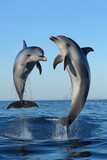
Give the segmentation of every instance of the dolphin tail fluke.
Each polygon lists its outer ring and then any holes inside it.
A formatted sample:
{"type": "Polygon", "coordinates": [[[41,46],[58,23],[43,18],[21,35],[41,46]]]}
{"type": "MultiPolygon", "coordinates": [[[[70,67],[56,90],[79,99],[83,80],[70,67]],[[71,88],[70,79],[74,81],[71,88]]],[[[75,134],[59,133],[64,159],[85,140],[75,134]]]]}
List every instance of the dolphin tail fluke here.
{"type": "Polygon", "coordinates": [[[27,108],[34,107],[38,107],[38,106],[35,102],[23,100],[24,101],[17,101],[10,104],[7,108],[7,109],[14,108],[27,108]]]}

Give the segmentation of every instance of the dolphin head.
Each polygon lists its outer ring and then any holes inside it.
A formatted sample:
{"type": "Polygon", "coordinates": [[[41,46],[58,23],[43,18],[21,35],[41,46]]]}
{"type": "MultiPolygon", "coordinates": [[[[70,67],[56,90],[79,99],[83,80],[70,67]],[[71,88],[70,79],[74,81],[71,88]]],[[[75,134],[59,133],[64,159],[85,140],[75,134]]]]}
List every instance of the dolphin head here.
{"type": "Polygon", "coordinates": [[[40,75],[42,72],[42,67],[39,61],[45,61],[48,59],[44,56],[44,52],[41,48],[37,47],[33,46],[35,47],[28,47],[24,48],[25,56],[24,62],[22,64],[22,68],[20,74],[20,76],[25,78],[26,77],[27,77],[30,72],[31,72],[35,65],[36,65],[36,66],[39,70],[40,75]]]}
{"type": "Polygon", "coordinates": [[[60,35],[62,36],[55,36],[57,37],[51,36],[48,38],[53,41],[58,47],[61,51],[59,55],[55,58],[53,65],[54,69],[55,69],[57,64],[62,62],[64,59],[64,71],[66,67],[69,63],[69,61],[71,66],[72,64],[72,55],[77,52],[78,53],[79,51],[79,55],[81,51],[86,57],[87,55],[90,51],[95,51],[90,47],[88,47],[80,48],[78,44],[70,38],[60,35]],[[76,52],[73,53],[74,49],[76,52]],[[72,53],[71,51],[72,49],[72,53]]]}
{"type": "Polygon", "coordinates": [[[58,47],[61,51],[55,59],[53,63],[53,68],[55,69],[57,65],[58,64],[62,62],[64,59],[64,71],[68,63],[69,59],[68,53],[69,51],[70,43],[68,39],[69,38],[67,38],[64,36],[55,36],[57,37],[50,36],[49,39],[53,41],[58,47]]]}
{"type": "Polygon", "coordinates": [[[55,36],[50,36],[49,39],[53,41],[55,44],[56,42],[56,44],[63,54],[67,52],[67,50],[70,45],[69,40],[64,36],[59,36],[53,37],[55,36]]]}
{"type": "Polygon", "coordinates": [[[26,41],[24,39],[23,41],[23,50],[25,51],[26,59],[27,62],[35,62],[42,61],[46,61],[47,59],[48,58],[44,57],[44,51],[39,47],[34,46],[32,47],[27,47],[26,41]]]}
{"type": "Polygon", "coordinates": [[[41,48],[37,47],[31,47],[27,48],[30,49],[30,53],[29,51],[27,55],[26,54],[27,58],[27,62],[36,62],[41,61],[45,61],[48,59],[44,56],[44,52],[41,48]]]}
{"type": "Polygon", "coordinates": [[[22,54],[19,55],[21,60],[21,67],[22,65],[20,73],[20,77],[23,77],[25,80],[34,67],[36,64],[36,66],[39,70],[40,75],[42,72],[42,67],[39,61],[46,61],[47,59],[44,55],[44,51],[39,47],[34,46],[28,47],[27,46],[25,39],[23,42],[23,47],[22,54]],[[24,58],[22,59],[20,55],[23,55],[24,58]]]}

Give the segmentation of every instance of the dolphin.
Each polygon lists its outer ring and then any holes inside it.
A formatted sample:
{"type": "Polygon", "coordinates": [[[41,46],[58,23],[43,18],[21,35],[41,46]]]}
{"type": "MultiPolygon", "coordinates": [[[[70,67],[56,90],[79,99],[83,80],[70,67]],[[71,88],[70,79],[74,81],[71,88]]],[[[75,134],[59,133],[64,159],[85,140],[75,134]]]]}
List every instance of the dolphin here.
{"type": "Polygon", "coordinates": [[[48,38],[54,42],[55,42],[58,47],[61,51],[57,57],[55,59],[53,63],[53,68],[55,69],[58,63],[61,63],[64,59],[64,70],[67,68],[72,84],[73,91],[72,96],[72,101],[70,110],[67,117],[62,118],[58,120],[58,123],[62,124],[63,126],[67,126],[67,134],[69,138],[69,134],[68,129],[69,127],[72,123],[78,116],[82,109],[86,101],[88,94],[90,86],[90,70],[89,65],[87,59],[87,54],[91,51],[95,51],[90,47],[80,48],[78,44],[73,40],[67,37],[63,36],[57,36],[55,37],[51,36],[48,38]]]}
{"type": "Polygon", "coordinates": [[[35,66],[36,64],[36,66],[39,70],[40,74],[42,73],[42,69],[41,65],[39,61],[45,61],[47,60],[45,56],[44,58],[44,51],[40,48],[35,46],[29,47],[27,47],[27,45],[24,39],[23,44],[23,48],[18,54],[16,57],[14,64],[13,71],[13,78],[15,87],[20,100],[21,101],[17,101],[10,104],[7,109],[12,108],[22,108],[20,107],[26,108],[35,106],[37,107],[39,106],[35,103],[31,101],[27,101],[23,100],[23,95],[25,87],[25,83],[28,76],[35,66]]]}

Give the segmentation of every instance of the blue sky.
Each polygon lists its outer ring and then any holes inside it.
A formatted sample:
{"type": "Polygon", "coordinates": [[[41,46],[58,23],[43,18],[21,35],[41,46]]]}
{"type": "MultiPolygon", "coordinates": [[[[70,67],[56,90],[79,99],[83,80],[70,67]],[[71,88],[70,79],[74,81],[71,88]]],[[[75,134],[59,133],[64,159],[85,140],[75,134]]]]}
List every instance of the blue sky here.
{"type": "Polygon", "coordinates": [[[51,35],[55,36],[60,35],[64,35],[69,37],[76,41],[81,47],[90,46],[96,51],[88,53],[88,60],[90,65],[91,73],[91,85],[89,94],[87,99],[107,99],[107,0],[74,0],[76,1],[69,0],[65,1],[59,0],[49,1],[51,0],[29,0],[31,1],[25,0],[1,0],[0,3],[0,100],[13,100],[18,99],[13,83],[13,65],[15,57],[22,48],[22,41],[26,39],[28,46],[38,46],[43,49],[48,60],[47,62],[41,62],[43,70],[41,77],[38,71],[35,67],[30,76],[27,82],[26,87],[25,98],[35,99],[70,99],[72,90],[69,76],[67,72],[63,70],[63,63],[57,66],[56,70],[53,69],[53,61],[56,56],[60,52],[56,45],[49,40],[49,36],[51,35]]]}

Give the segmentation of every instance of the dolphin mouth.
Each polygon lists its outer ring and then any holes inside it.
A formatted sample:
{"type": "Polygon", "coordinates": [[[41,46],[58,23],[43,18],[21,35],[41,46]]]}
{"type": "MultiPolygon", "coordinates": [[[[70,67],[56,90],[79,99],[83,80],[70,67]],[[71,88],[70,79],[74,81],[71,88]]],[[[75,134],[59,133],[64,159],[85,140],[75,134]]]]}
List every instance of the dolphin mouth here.
{"type": "Polygon", "coordinates": [[[45,57],[44,56],[42,60],[44,61],[47,61],[47,58],[45,57]]]}
{"type": "Polygon", "coordinates": [[[52,36],[50,36],[49,39],[53,41],[55,41],[55,39],[58,39],[56,37],[52,36]]]}

